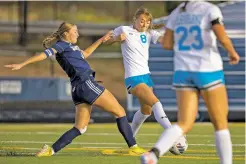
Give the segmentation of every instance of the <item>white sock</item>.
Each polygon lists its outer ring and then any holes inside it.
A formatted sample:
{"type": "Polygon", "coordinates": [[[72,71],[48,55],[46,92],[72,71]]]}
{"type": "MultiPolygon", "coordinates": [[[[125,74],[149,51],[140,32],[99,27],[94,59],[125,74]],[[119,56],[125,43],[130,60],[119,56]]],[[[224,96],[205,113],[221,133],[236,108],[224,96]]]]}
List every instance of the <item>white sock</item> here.
{"type": "Polygon", "coordinates": [[[55,153],[53,148],[51,146],[52,154],[53,156],[55,153]]]}
{"type": "Polygon", "coordinates": [[[183,132],[183,131],[178,125],[174,125],[172,126],[163,132],[161,136],[157,142],[154,147],[158,149],[160,152],[159,156],[160,155],[161,156],[165,153],[172,147],[175,142],[176,141],[182,136],[183,132]]]}
{"type": "Polygon", "coordinates": [[[152,107],[152,111],[153,109],[154,116],[158,123],[161,124],[162,127],[166,129],[171,127],[171,124],[163,109],[162,104],[159,102],[155,103],[152,107]]]}
{"type": "Polygon", "coordinates": [[[134,115],[133,120],[131,126],[133,133],[133,137],[135,137],[139,130],[142,124],[150,115],[146,115],[142,114],[140,110],[138,110],[134,115]]]}
{"type": "Polygon", "coordinates": [[[231,140],[230,133],[228,129],[224,129],[226,130],[219,130],[215,132],[216,147],[218,155],[219,155],[220,159],[220,164],[232,164],[232,145],[231,140]]]}

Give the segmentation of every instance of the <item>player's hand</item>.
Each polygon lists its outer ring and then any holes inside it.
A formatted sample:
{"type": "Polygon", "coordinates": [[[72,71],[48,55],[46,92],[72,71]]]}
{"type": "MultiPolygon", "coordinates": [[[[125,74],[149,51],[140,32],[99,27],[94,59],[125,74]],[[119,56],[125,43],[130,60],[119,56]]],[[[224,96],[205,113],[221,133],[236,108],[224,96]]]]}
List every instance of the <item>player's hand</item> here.
{"type": "Polygon", "coordinates": [[[109,32],[105,34],[102,38],[102,41],[103,43],[107,41],[113,37],[113,31],[109,31],[109,32]]]}
{"type": "Polygon", "coordinates": [[[11,68],[13,70],[19,70],[20,69],[25,65],[21,64],[10,64],[8,65],[4,65],[4,67],[11,68]]]}
{"type": "Polygon", "coordinates": [[[230,54],[229,57],[230,61],[228,62],[232,65],[238,64],[238,63],[240,60],[240,56],[236,53],[232,54],[230,54]]]}
{"type": "Polygon", "coordinates": [[[118,36],[120,37],[120,41],[125,41],[126,39],[126,34],[124,33],[122,33],[118,36]]]}

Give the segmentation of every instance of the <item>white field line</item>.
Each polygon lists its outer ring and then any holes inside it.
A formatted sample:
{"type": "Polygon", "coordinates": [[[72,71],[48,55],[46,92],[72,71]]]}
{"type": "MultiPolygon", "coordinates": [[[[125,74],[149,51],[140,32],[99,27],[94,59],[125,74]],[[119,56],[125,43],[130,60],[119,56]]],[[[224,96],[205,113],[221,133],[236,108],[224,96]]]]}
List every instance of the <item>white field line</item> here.
{"type": "MultiPolygon", "coordinates": [[[[0,143],[11,143],[28,144],[51,144],[54,142],[46,141],[16,141],[10,140],[8,141],[0,141],[0,143]]],[[[126,145],[126,143],[110,143],[106,142],[106,143],[101,142],[97,143],[93,142],[73,142],[70,144],[77,145],[126,145]]],[[[213,147],[217,145],[213,144],[189,144],[189,146],[206,146],[213,147]]],[[[246,144],[233,144],[232,146],[240,147],[242,146],[246,146],[246,144]]],[[[147,143],[148,147],[149,145],[153,145],[156,143],[147,143]]],[[[144,145],[141,146],[145,147],[144,145]]]]}
{"type": "MultiPolygon", "coordinates": [[[[29,148],[21,147],[21,150],[40,150],[40,148],[29,148]]],[[[10,148],[15,149],[15,147],[7,147],[7,150],[8,149],[12,149],[10,148]]],[[[5,146],[4,148],[3,146],[3,150],[0,150],[1,151],[3,151],[4,152],[6,148],[5,146]]]]}
{"type": "MultiPolygon", "coordinates": [[[[120,147],[84,147],[80,148],[64,148],[67,150],[80,150],[78,151],[85,150],[97,151],[108,150],[121,149],[122,151],[122,148],[120,147]]],[[[216,153],[214,152],[208,152],[212,154],[210,154],[205,153],[204,155],[204,152],[199,152],[201,151],[199,150],[192,150],[192,152],[198,152],[200,153],[192,153],[192,154],[187,151],[189,153],[185,154],[188,158],[190,156],[197,157],[202,156],[217,157],[217,155],[213,153],[216,153]]],[[[37,151],[41,149],[39,148],[34,148],[18,147],[3,147],[2,151],[0,148],[0,154],[1,152],[6,153],[6,150],[30,150],[37,151]]],[[[17,152],[20,153],[33,155],[36,153],[30,152],[17,152]]],[[[233,157],[242,157],[242,155],[238,154],[234,154],[233,157]]],[[[58,153],[60,154],[64,154],[63,151],[62,153],[58,153]]]]}
{"type": "MultiPolygon", "coordinates": [[[[28,135],[62,135],[63,133],[64,132],[57,133],[59,132],[48,132],[42,131],[44,132],[0,132],[0,134],[11,134],[9,135],[13,134],[28,135]]],[[[82,135],[86,136],[119,136],[122,134],[118,133],[86,133],[82,135]]],[[[199,138],[208,137],[214,137],[214,135],[202,135],[204,134],[198,135],[195,134],[186,135],[189,137],[201,137],[199,138]]],[[[140,136],[160,136],[161,134],[162,133],[158,134],[142,133],[137,135],[140,136]]],[[[243,138],[246,136],[244,135],[232,135],[234,134],[230,135],[234,138],[243,138]]]]}
{"type": "MultiPolygon", "coordinates": [[[[109,147],[96,147],[91,146],[87,147],[82,147],[83,150],[84,149],[120,149],[123,147],[113,147],[115,146],[109,147]]],[[[16,149],[27,150],[40,150],[40,148],[31,148],[21,147],[17,147],[18,148],[16,149]]],[[[77,150],[75,149],[79,150],[82,149],[80,148],[66,148],[64,149],[77,150]]],[[[14,149],[17,148],[15,147],[3,147],[4,150],[5,148],[12,149],[10,148],[14,149]]],[[[4,151],[2,150],[0,149],[0,151],[4,151]]]]}
{"type": "MultiPolygon", "coordinates": [[[[202,156],[217,157],[217,155],[215,154],[208,154],[200,153],[192,154],[188,153],[190,154],[185,154],[185,156],[192,156],[197,157],[202,156]]],[[[21,148],[21,150],[32,150],[37,151],[41,149],[39,148],[21,148]]],[[[29,152],[23,152],[25,153],[21,152],[24,154],[28,154],[32,155],[33,153],[33,155],[37,153],[29,152]]],[[[242,157],[242,155],[234,154],[233,157],[242,157]]],[[[2,152],[4,152],[5,154],[6,150],[0,150],[0,154],[2,152]]],[[[61,152],[63,153],[59,152],[59,154],[68,154],[63,152],[61,152]]],[[[96,147],[85,147],[88,148],[98,148],[96,147]]],[[[81,150],[79,149],[75,149],[74,147],[74,150],[81,150]]],[[[110,148],[110,147],[106,147],[106,148],[110,148]]],[[[114,147],[112,147],[112,148],[116,148],[114,147]]],[[[196,151],[199,152],[199,150],[196,151]]],[[[99,151],[102,149],[98,150],[99,151]]],[[[100,146],[99,148],[101,148],[100,146]]],[[[21,153],[20,151],[19,153],[21,153]]]]}

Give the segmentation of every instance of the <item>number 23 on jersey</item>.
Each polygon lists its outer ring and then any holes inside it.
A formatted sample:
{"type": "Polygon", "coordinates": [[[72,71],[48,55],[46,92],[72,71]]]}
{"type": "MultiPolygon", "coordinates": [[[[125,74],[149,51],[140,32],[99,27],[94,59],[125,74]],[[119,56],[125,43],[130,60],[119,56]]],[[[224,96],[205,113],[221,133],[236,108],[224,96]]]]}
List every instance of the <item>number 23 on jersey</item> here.
{"type": "Polygon", "coordinates": [[[195,25],[188,28],[183,26],[179,26],[175,31],[176,34],[181,34],[181,36],[179,40],[178,41],[178,47],[179,51],[188,51],[193,49],[197,50],[201,50],[203,48],[204,44],[202,38],[201,32],[201,28],[199,26],[195,25]],[[186,44],[184,43],[190,35],[194,38],[190,39],[193,41],[188,44],[186,44]]]}

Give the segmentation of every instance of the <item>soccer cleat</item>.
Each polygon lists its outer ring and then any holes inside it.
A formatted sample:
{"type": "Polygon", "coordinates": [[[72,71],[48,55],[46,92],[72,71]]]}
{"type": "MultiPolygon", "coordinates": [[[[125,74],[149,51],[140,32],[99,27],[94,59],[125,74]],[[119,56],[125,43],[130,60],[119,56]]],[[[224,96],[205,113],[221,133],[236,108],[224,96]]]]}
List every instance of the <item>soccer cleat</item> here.
{"type": "Polygon", "coordinates": [[[140,161],[141,159],[141,164],[157,164],[158,162],[158,160],[156,156],[153,152],[148,152],[144,153],[142,156],[141,154],[140,161]]]}
{"type": "Polygon", "coordinates": [[[146,150],[138,146],[132,146],[134,147],[130,147],[129,154],[132,155],[141,155],[146,152],[146,150]]]}
{"type": "Polygon", "coordinates": [[[49,146],[45,144],[40,151],[36,153],[37,158],[38,157],[42,157],[51,156],[53,155],[52,152],[52,148],[49,146]]]}

